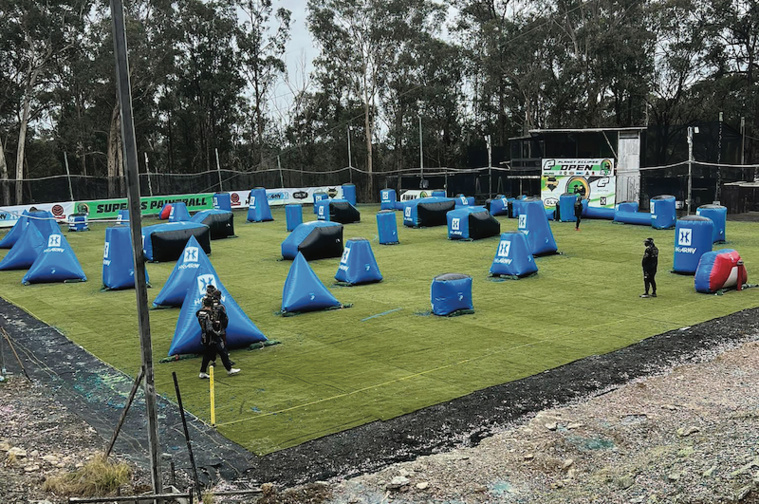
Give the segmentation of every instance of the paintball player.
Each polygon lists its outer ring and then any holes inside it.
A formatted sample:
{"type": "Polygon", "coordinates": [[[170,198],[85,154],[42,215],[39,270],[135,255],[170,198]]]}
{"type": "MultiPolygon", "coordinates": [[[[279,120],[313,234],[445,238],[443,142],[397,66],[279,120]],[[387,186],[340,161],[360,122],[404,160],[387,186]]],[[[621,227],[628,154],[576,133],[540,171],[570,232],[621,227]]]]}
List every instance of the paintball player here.
{"type": "Polygon", "coordinates": [[[225,306],[221,302],[221,291],[217,289],[212,293],[213,309],[215,320],[215,328],[220,331],[225,347],[227,343],[226,330],[228,326],[229,320],[225,306]]]}
{"type": "Polygon", "coordinates": [[[234,375],[239,373],[240,369],[232,367],[224,341],[221,335],[221,330],[214,328],[215,322],[212,297],[206,296],[202,300],[203,305],[201,309],[196,312],[196,316],[201,327],[201,341],[204,347],[204,353],[200,371],[199,378],[204,379],[210,378],[207,372],[208,363],[215,359],[217,352],[220,357],[228,375],[234,375]]]}
{"type": "Polygon", "coordinates": [[[642,264],[645,292],[640,297],[644,298],[653,297],[657,297],[655,277],[658,265],[658,249],[654,244],[653,238],[649,237],[643,242],[646,247],[642,260],[642,264]],[[649,289],[651,289],[651,293],[649,297],[649,289]]]}
{"type": "Polygon", "coordinates": [[[581,220],[583,208],[582,201],[582,195],[578,193],[575,200],[574,205],[574,212],[576,219],[576,225],[575,230],[579,232],[579,228],[581,220]]]}

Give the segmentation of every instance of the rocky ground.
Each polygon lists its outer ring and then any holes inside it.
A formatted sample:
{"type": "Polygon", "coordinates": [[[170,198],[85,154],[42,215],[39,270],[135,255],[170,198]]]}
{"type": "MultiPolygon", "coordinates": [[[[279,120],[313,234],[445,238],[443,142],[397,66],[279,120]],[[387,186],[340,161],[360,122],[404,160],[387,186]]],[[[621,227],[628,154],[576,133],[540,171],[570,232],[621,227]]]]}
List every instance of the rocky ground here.
{"type": "MultiPolygon", "coordinates": [[[[378,503],[382,502],[481,503],[759,503],[759,342],[753,341],[735,347],[714,349],[700,356],[700,361],[674,367],[661,374],[635,380],[623,386],[563,407],[548,409],[501,430],[474,446],[422,457],[350,479],[337,479],[290,489],[268,488],[265,497],[247,498],[246,502],[378,503]]],[[[62,470],[72,470],[102,449],[106,443],[84,421],[55,402],[44,387],[16,376],[0,384],[0,503],[65,502],[63,497],[46,494],[41,488],[46,477],[62,470]]],[[[134,484],[138,489],[146,485],[145,472],[137,469],[134,484]]],[[[233,489],[234,483],[222,483],[217,489],[233,489]]]]}

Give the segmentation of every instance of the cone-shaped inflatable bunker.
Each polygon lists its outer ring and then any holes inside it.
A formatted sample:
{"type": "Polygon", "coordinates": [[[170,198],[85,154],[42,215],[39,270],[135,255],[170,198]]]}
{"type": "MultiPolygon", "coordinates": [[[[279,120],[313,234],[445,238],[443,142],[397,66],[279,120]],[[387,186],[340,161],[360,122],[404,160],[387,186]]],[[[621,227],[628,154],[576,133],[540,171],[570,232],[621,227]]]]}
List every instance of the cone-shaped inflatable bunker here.
{"type": "Polygon", "coordinates": [[[281,311],[283,315],[296,312],[314,311],[340,307],[341,304],[324,285],[319,279],[311,268],[302,253],[298,253],[290,269],[284,285],[281,311]]]}
{"type": "Polygon", "coordinates": [[[557,248],[542,201],[530,201],[528,202],[523,202],[518,221],[518,229],[526,235],[530,253],[534,256],[545,255],[557,253],[557,248]]]}
{"type": "Polygon", "coordinates": [[[247,222],[260,222],[273,220],[265,188],[259,187],[251,190],[249,194],[249,205],[247,217],[247,222]]]}
{"type": "Polygon", "coordinates": [[[521,232],[510,232],[508,233],[502,233],[496,254],[490,269],[490,274],[494,276],[501,276],[522,277],[537,273],[538,269],[533,257],[529,250],[529,246],[525,234],[521,232]]]}
{"type": "MultiPolygon", "coordinates": [[[[102,272],[103,287],[109,290],[126,289],[135,288],[133,250],[131,244],[131,231],[129,227],[120,226],[106,228],[102,272]]],[[[146,268],[145,273],[145,281],[149,282],[146,268]]]]}
{"type": "Polygon", "coordinates": [[[61,232],[58,222],[50,211],[40,210],[28,212],[28,222],[36,226],[45,240],[52,234],[56,234],[61,232]]]}
{"type": "Polygon", "coordinates": [[[32,266],[34,262],[45,247],[46,241],[36,226],[28,225],[23,228],[21,235],[11,249],[0,262],[0,270],[9,270],[26,269],[32,266]]]}
{"type": "Polygon", "coordinates": [[[188,291],[195,286],[196,278],[199,275],[204,278],[210,277],[219,278],[208,257],[194,236],[188,240],[183,252],[163,287],[153,302],[153,307],[181,307],[188,291]]]}
{"type": "Polygon", "coordinates": [[[169,222],[182,222],[191,220],[190,214],[185,203],[183,202],[173,202],[171,208],[169,218],[169,222]]]}
{"type": "Polygon", "coordinates": [[[170,356],[183,354],[202,353],[203,349],[201,342],[201,331],[196,314],[202,305],[202,300],[206,293],[207,285],[213,285],[222,292],[221,301],[226,309],[229,320],[229,324],[226,330],[227,344],[228,349],[244,348],[254,343],[268,340],[233,299],[227,290],[215,275],[207,274],[197,271],[193,284],[188,290],[180,311],[175,331],[169,351],[170,356]]]}
{"type": "Polygon", "coordinates": [[[352,285],[380,282],[383,278],[380,271],[368,240],[363,238],[354,238],[347,241],[343,253],[335,278],[337,281],[346,283],[352,285]]]}
{"type": "Polygon", "coordinates": [[[19,218],[9,232],[0,241],[0,249],[10,249],[18,240],[29,222],[28,215],[28,211],[24,210],[19,218]]]}
{"type": "Polygon", "coordinates": [[[64,236],[59,233],[49,235],[47,242],[47,247],[42,250],[32,266],[22,280],[23,284],[75,281],[86,281],[87,279],[77,258],[64,236]]]}

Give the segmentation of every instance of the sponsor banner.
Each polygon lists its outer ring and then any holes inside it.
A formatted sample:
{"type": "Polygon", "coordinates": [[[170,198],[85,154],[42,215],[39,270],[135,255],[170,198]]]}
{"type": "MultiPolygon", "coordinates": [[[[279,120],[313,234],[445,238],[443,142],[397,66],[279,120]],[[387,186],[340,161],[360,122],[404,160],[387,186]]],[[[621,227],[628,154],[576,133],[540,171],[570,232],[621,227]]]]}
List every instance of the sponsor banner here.
{"type": "Polygon", "coordinates": [[[50,211],[58,222],[65,222],[70,214],[75,212],[75,202],[63,202],[59,203],[43,203],[24,205],[9,206],[0,208],[0,228],[13,227],[21,215],[25,210],[29,211],[33,208],[39,210],[50,211]]]}
{"type": "MultiPolygon", "coordinates": [[[[288,188],[266,189],[267,198],[270,206],[279,206],[289,204],[313,204],[313,194],[322,192],[328,194],[330,198],[335,199],[343,198],[343,193],[342,186],[339,185],[335,186],[328,186],[297,188],[288,188]]],[[[249,204],[249,196],[251,189],[239,191],[229,191],[231,204],[231,208],[247,208],[249,204]]]]}
{"type": "Polygon", "coordinates": [[[569,176],[553,175],[543,176],[541,180],[541,197],[546,207],[552,207],[557,204],[561,195],[565,193],[574,194],[579,193],[590,202],[588,206],[610,208],[615,207],[615,176],[599,177],[569,176]]]}
{"type": "MultiPolygon", "coordinates": [[[[144,197],[141,198],[141,215],[148,215],[158,214],[164,205],[168,203],[179,202],[184,202],[190,212],[213,208],[213,193],[205,193],[201,194],[179,195],[144,197]]],[[[126,198],[112,199],[88,201],[84,201],[76,203],[76,213],[86,213],[90,219],[109,219],[118,217],[118,211],[128,209],[128,202],[126,198]]]]}
{"type": "Polygon", "coordinates": [[[542,172],[543,176],[566,176],[605,177],[614,175],[614,159],[594,159],[562,158],[560,159],[542,159],[542,172]]]}

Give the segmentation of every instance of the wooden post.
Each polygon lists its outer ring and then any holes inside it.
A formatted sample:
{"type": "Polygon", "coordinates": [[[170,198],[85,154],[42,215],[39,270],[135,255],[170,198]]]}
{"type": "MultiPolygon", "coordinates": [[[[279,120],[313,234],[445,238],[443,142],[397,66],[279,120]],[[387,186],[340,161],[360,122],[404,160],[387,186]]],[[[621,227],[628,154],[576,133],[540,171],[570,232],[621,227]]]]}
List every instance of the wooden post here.
{"type": "Polygon", "coordinates": [[[152,485],[155,494],[162,494],[159,452],[157,410],[154,372],[145,269],[145,258],[142,249],[140,195],[138,172],[138,158],[134,126],[133,113],[123,6],[122,0],[111,0],[110,4],[113,26],[116,77],[119,101],[125,168],[134,263],[136,302],[142,357],[142,366],[145,372],[145,397],[152,485]]]}

